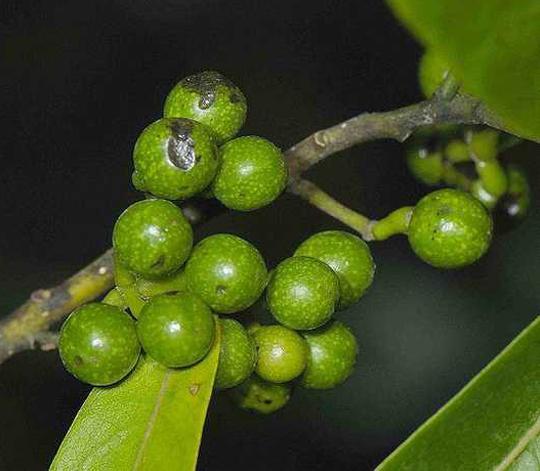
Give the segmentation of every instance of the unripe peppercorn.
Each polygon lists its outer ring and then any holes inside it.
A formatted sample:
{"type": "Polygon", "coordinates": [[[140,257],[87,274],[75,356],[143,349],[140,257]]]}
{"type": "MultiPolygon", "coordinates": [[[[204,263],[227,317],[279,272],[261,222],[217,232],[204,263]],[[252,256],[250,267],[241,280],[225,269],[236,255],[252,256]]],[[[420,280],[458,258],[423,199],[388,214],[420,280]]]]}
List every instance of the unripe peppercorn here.
{"type": "Polygon", "coordinates": [[[424,52],[419,64],[418,75],[420,87],[424,95],[428,98],[432,96],[433,94],[441,84],[449,70],[448,66],[437,51],[434,49],[429,49],[424,52]]]}
{"type": "Polygon", "coordinates": [[[228,207],[235,210],[246,211],[254,210],[269,204],[279,196],[286,186],[288,175],[287,167],[280,150],[273,144],[265,139],[255,136],[247,136],[234,139],[224,144],[220,150],[221,164],[213,184],[213,190],[215,197],[228,207]]]}
{"type": "Polygon", "coordinates": [[[275,383],[282,383],[290,381],[299,376],[304,370],[306,366],[307,356],[307,345],[301,336],[294,331],[283,326],[277,325],[270,326],[262,326],[253,333],[253,337],[257,348],[257,360],[255,371],[261,378],[267,381],[275,383]]]}
{"type": "Polygon", "coordinates": [[[327,264],[336,274],[339,280],[340,292],[339,307],[343,309],[358,301],[372,283],[375,270],[375,265],[368,245],[360,238],[352,234],[342,231],[324,231],[310,237],[299,246],[294,255],[299,256],[306,256],[315,258],[327,264]]]}
{"type": "Polygon", "coordinates": [[[146,277],[157,277],[170,274],[178,270],[187,258],[191,250],[193,242],[193,234],[191,226],[184,216],[181,210],[171,202],[163,200],[152,199],[135,203],[126,209],[119,217],[114,227],[113,236],[113,245],[116,255],[120,261],[128,270],[146,277]]]}
{"type": "Polygon", "coordinates": [[[443,177],[444,171],[444,166],[442,154],[440,151],[431,151],[425,146],[414,145],[407,149],[407,165],[412,175],[419,181],[430,186],[438,184],[443,177]]]}
{"type": "Polygon", "coordinates": [[[355,337],[348,327],[337,320],[327,325],[314,331],[304,333],[303,335],[308,345],[309,349],[307,364],[305,372],[301,378],[301,385],[306,388],[313,389],[327,389],[332,388],[344,382],[352,373],[355,365],[358,351],[358,345],[355,337]]]}
{"type": "Polygon", "coordinates": [[[216,374],[214,386],[218,389],[222,389],[231,388],[243,382],[250,376],[254,369],[257,358],[255,344],[252,338],[245,329],[238,321],[231,319],[220,319],[221,334],[220,353],[218,366],[216,374]]]}
{"type": "Polygon", "coordinates": [[[287,384],[282,384],[270,383],[254,375],[243,383],[231,391],[231,396],[235,402],[241,409],[262,414],[269,414],[277,411],[285,406],[289,400],[291,395],[291,387],[287,384]]]}
{"type": "Polygon", "coordinates": [[[307,330],[316,328],[328,321],[334,312],[339,299],[339,282],[337,276],[329,266],[314,258],[301,256],[289,258],[280,263],[271,275],[267,290],[267,303],[272,314],[278,322],[292,329],[301,330],[307,330]]]}
{"type": "Polygon", "coordinates": [[[156,296],[146,303],[140,313],[137,325],[137,331],[141,344],[148,355],[165,366],[173,368],[190,366],[204,358],[210,349],[214,338],[215,330],[214,320],[211,310],[196,296],[189,293],[170,293],[156,296]]]}
{"type": "Polygon", "coordinates": [[[117,382],[124,378],[134,367],[139,356],[140,348],[133,319],[118,307],[102,303],[89,303],[78,308],[67,318],[61,329],[59,343],[59,351],[62,362],[68,371],[81,381],[97,386],[106,386],[117,382]]]}
{"type": "Polygon", "coordinates": [[[492,219],[482,204],[471,195],[462,191],[450,189],[443,189],[431,193],[421,199],[414,209],[409,226],[408,235],[409,242],[413,250],[422,260],[438,268],[458,268],[475,262],[486,252],[490,244],[492,233],[492,219]]]}
{"type": "Polygon", "coordinates": [[[221,313],[232,313],[246,309],[257,301],[265,287],[268,275],[265,263],[260,253],[253,245],[237,236],[229,234],[215,234],[204,239],[196,245],[191,256],[186,265],[185,272],[190,290],[198,295],[215,311],[221,313]]]}
{"type": "Polygon", "coordinates": [[[164,108],[164,117],[190,118],[204,124],[213,131],[217,141],[221,143],[234,137],[244,123],[246,117],[247,107],[246,99],[240,89],[229,80],[219,73],[214,71],[207,71],[189,76],[180,81],[171,91],[167,97],[164,108]]]}
{"type": "Polygon", "coordinates": [[[214,140],[209,131],[204,125],[192,120],[180,118],[163,118],[151,124],[145,128],[137,140],[133,153],[133,160],[135,169],[132,179],[134,185],[138,190],[147,192],[157,197],[173,200],[180,200],[188,198],[204,190],[211,182],[215,176],[219,163],[218,151],[214,140]]]}

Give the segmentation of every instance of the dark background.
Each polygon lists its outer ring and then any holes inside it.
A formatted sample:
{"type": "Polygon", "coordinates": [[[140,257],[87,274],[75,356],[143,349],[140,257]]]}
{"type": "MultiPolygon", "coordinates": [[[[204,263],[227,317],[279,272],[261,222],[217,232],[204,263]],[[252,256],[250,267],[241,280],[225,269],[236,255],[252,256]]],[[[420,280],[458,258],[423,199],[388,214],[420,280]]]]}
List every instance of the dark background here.
{"type": "MultiPolygon", "coordinates": [[[[420,99],[415,74],[420,48],[396,22],[381,0],[353,1],[110,0],[89,2],[5,0],[0,3],[2,71],[0,75],[0,215],[0,309],[7,314],[35,288],[55,284],[109,246],[113,222],[122,209],[140,197],[130,185],[132,145],[141,129],[159,117],[166,94],[178,78],[208,68],[222,71],[244,90],[250,106],[245,132],[263,135],[285,148],[314,131],[363,111],[388,110],[420,99]]],[[[458,390],[535,317],[540,301],[537,281],[540,274],[540,217],[537,200],[527,221],[512,233],[497,236],[488,255],[475,265],[461,271],[439,272],[416,260],[403,237],[371,245],[379,268],[371,291],[357,306],[339,315],[358,333],[361,349],[357,371],[346,384],[330,392],[297,391],[288,407],[270,417],[252,416],[236,409],[224,396],[214,398],[201,451],[200,469],[362,470],[371,469],[458,390]]],[[[25,352],[0,367],[0,469],[45,470],[88,389],[63,371],[56,353],[25,352]]],[[[402,145],[378,141],[331,157],[310,172],[310,177],[349,205],[376,218],[397,207],[412,204],[429,190],[413,182],[404,164],[402,145]]],[[[271,265],[290,254],[296,245],[313,232],[341,225],[287,194],[271,207],[249,214],[225,214],[202,227],[197,237],[218,231],[235,232],[259,245],[271,265]]],[[[524,144],[506,156],[525,165],[534,187],[540,172],[536,145],[524,144]]]]}

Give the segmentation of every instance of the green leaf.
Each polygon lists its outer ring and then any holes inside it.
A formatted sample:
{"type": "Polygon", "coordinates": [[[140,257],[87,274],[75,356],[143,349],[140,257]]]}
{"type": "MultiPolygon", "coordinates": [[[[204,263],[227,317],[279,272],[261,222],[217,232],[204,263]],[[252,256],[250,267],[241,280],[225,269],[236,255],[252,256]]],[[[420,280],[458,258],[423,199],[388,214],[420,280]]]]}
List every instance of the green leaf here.
{"type": "Polygon", "coordinates": [[[419,471],[492,470],[532,471],[540,469],[540,442],[538,436],[540,429],[540,316],[526,329],[500,354],[450,401],[416,431],[378,467],[376,471],[409,470],[419,471]]]}
{"type": "Polygon", "coordinates": [[[540,2],[536,0],[469,0],[465,2],[454,0],[387,0],[397,15],[427,47],[433,48],[444,57],[456,77],[462,81],[465,89],[483,100],[491,110],[501,117],[505,125],[515,133],[534,140],[540,140],[540,2]]]}
{"type": "Polygon", "coordinates": [[[58,451],[50,467],[50,471],[113,471],[137,470],[152,471],[190,471],[195,469],[206,414],[212,391],[219,353],[219,334],[210,352],[203,361],[187,369],[168,369],[148,358],[143,358],[134,372],[124,381],[116,386],[105,388],[94,388],[78,413],[58,451]]]}

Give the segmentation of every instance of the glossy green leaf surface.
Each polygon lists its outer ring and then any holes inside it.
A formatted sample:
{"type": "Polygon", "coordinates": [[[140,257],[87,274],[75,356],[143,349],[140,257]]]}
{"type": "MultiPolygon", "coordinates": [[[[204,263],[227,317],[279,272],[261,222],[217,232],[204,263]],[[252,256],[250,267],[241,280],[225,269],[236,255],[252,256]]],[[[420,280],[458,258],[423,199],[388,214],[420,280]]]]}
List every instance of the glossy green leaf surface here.
{"type": "Polygon", "coordinates": [[[426,422],[378,467],[377,471],[409,470],[422,471],[490,470],[535,471],[540,469],[540,444],[538,436],[540,431],[540,318],[538,318],[450,401],[426,422]]]}
{"type": "Polygon", "coordinates": [[[219,337],[206,358],[195,366],[184,369],[168,369],[148,358],[142,358],[135,371],[124,381],[118,385],[107,388],[94,388],[81,408],[62,443],[50,468],[51,471],[129,471],[195,471],[200,443],[208,405],[211,397],[219,353],[219,337]]]}
{"type": "Polygon", "coordinates": [[[470,0],[466,2],[454,0],[386,0],[397,15],[426,47],[435,48],[448,63],[452,71],[463,83],[465,89],[483,100],[494,113],[501,117],[505,125],[515,133],[535,140],[540,140],[540,2],[536,0],[470,0]]]}

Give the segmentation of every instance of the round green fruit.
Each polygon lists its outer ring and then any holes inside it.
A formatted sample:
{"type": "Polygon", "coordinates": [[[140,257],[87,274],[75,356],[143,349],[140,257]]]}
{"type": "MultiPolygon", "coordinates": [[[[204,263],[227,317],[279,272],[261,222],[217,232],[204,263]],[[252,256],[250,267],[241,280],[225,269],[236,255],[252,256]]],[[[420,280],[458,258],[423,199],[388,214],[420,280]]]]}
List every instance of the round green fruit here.
{"type": "Polygon", "coordinates": [[[231,391],[232,398],[241,409],[262,414],[269,414],[275,412],[285,406],[289,400],[291,395],[291,387],[286,384],[280,384],[270,383],[254,375],[246,381],[236,388],[231,391]]]}
{"type": "Polygon", "coordinates": [[[352,234],[342,231],[325,231],[312,236],[302,243],[295,252],[294,256],[305,256],[315,258],[327,264],[337,275],[339,282],[341,297],[340,295],[339,307],[343,309],[357,302],[363,295],[372,282],[375,270],[375,265],[368,245],[360,238],[352,234]]]}
{"type": "Polygon", "coordinates": [[[188,198],[204,190],[211,182],[215,176],[219,163],[219,158],[217,148],[209,130],[203,125],[195,121],[179,118],[163,118],[149,125],[138,138],[133,152],[134,172],[132,179],[134,185],[138,190],[147,192],[157,197],[173,200],[180,200],[188,198]]]}
{"type": "Polygon", "coordinates": [[[129,315],[118,307],[102,303],[91,303],[82,306],[72,312],[63,325],[60,332],[59,347],[60,358],[65,367],[70,373],[83,382],[97,386],[105,386],[118,382],[131,372],[137,362],[140,351],[140,345],[138,340],[134,321],[129,315]]]}
{"type": "Polygon", "coordinates": [[[282,326],[276,325],[270,326],[262,326],[255,331],[253,335],[257,349],[257,360],[255,371],[262,379],[274,383],[282,383],[290,381],[299,376],[304,370],[306,366],[307,356],[307,347],[305,342],[299,334],[292,330],[282,326]]]}
{"type": "Polygon", "coordinates": [[[189,288],[198,295],[215,311],[221,313],[232,313],[246,309],[257,301],[265,287],[267,279],[267,269],[264,261],[260,253],[253,245],[237,236],[229,234],[215,234],[204,239],[196,245],[191,256],[186,265],[185,271],[189,288]]]}
{"type": "Polygon", "coordinates": [[[221,165],[213,184],[213,191],[216,198],[229,208],[242,211],[254,210],[269,204],[279,196],[286,186],[288,175],[287,167],[280,150],[268,140],[255,136],[238,137],[226,143],[220,149],[221,165]]]}
{"type": "Polygon", "coordinates": [[[337,276],[329,266],[315,258],[300,256],[287,259],[280,263],[272,273],[267,290],[267,303],[272,314],[278,322],[292,329],[299,330],[308,330],[317,328],[327,322],[334,312],[339,299],[339,282],[337,276]]]}
{"type": "Polygon", "coordinates": [[[231,319],[220,319],[221,333],[220,353],[218,366],[214,384],[217,389],[224,389],[236,386],[244,381],[250,376],[254,369],[257,357],[254,341],[243,326],[238,321],[231,319]]]}
{"type": "Polygon", "coordinates": [[[335,321],[320,329],[303,334],[309,348],[306,370],[301,378],[301,383],[303,387],[311,389],[330,389],[344,382],[353,372],[358,352],[358,345],[355,337],[348,327],[339,321],[335,321]]]}
{"type": "Polygon", "coordinates": [[[492,220],[485,207],[479,201],[469,194],[458,190],[450,189],[444,189],[433,192],[422,198],[413,211],[409,227],[408,239],[412,249],[421,259],[433,266],[440,268],[456,268],[471,264],[480,258],[489,249],[492,233],[492,220]]]}
{"type": "Polygon", "coordinates": [[[437,185],[442,180],[444,172],[444,164],[442,154],[440,151],[429,151],[427,147],[415,145],[407,150],[407,164],[410,172],[417,180],[429,186],[437,185]]]}
{"type": "Polygon", "coordinates": [[[488,191],[486,189],[481,179],[476,179],[472,184],[470,190],[471,194],[478,200],[488,209],[493,209],[496,205],[498,201],[498,198],[488,191]]]}
{"type": "Polygon", "coordinates": [[[428,49],[423,55],[420,61],[418,73],[419,82],[422,93],[428,98],[432,96],[445,78],[449,70],[448,66],[446,63],[436,51],[432,49],[428,49]]]}
{"type": "Polygon", "coordinates": [[[171,91],[166,99],[164,110],[164,117],[188,118],[202,123],[212,130],[219,142],[224,142],[234,137],[245,122],[247,107],[246,99],[240,89],[229,80],[219,73],[214,71],[206,71],[183,78],[171,91]]]}
{"type": "Polygon", "coordinates": [[[126,209],[119,217],[114,227],[113,236],[113,245],[115,253],[119,260],[127,269],[144,277],[158,277],[171,274],[180,268],[187,258],[192,248],[193,240],[193,234],[191,226],[179,208],[169,201],[152,199],[135,203],[126,209]]]}
{"type": "Polygon", "coordinates": [[[215,328],[213,315],[209,308],[195,295],[188,293],[164,294],[156,296],[146,303],[141,311],[137,324],[137,331],[141,344],[148,355],[161,364],[173,368],[190,366],[205,357],[211,347],[214,338],[215,328]]]}
{"type": "Polygon", "coordinates": [[[508,183],[508,189],[507,194],[500,199],[497,206],[495,214],[496,226],[497,230],[510,230],[523,221],[529,210],[530,206],[530,189],[528,179],[523,169],[514,165],[509,165],[507,169],[508,183]]]}

